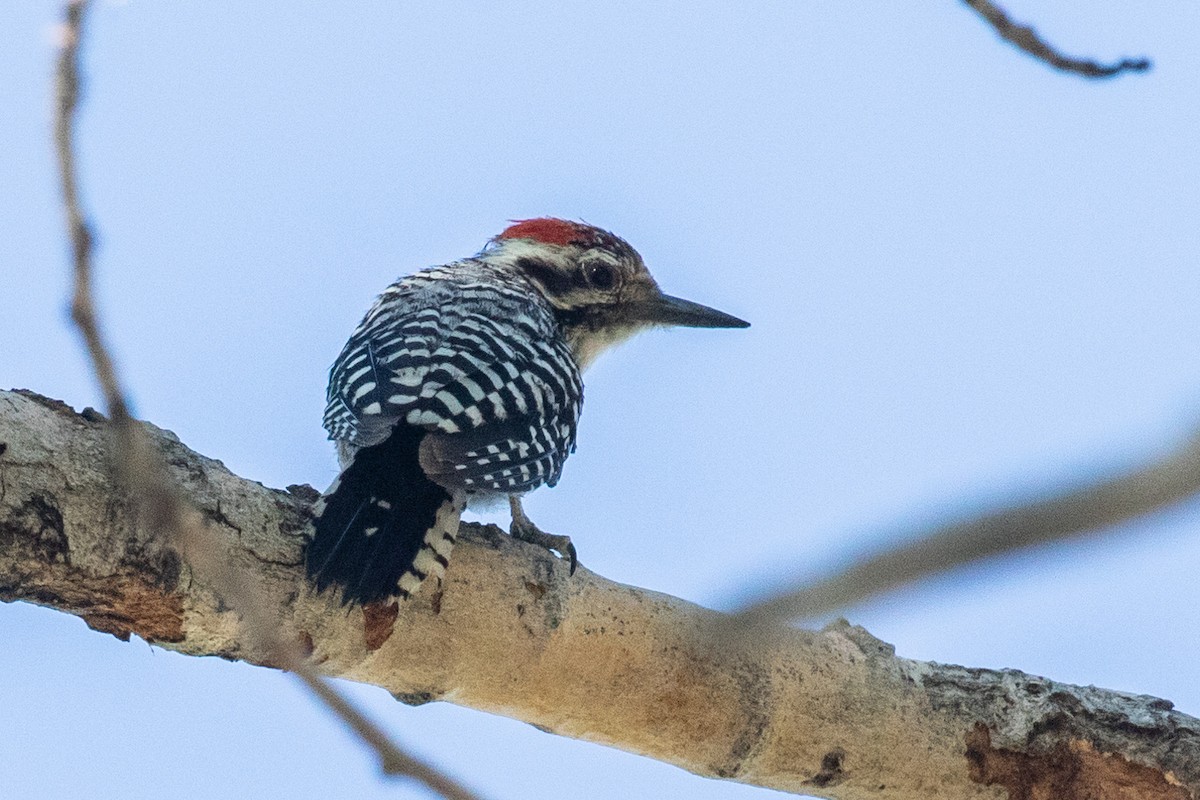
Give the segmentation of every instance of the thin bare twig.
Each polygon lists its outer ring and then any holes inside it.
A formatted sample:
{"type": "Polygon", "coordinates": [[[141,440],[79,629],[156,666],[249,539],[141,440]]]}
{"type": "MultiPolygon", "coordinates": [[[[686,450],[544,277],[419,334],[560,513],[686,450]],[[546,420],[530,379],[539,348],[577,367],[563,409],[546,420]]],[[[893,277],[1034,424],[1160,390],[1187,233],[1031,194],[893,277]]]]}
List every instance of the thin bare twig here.
{"type": "Polygon", "coordinates": [[[992,26],[1000,36],[1025,52],[1057,69],[1090,78],[1106,78],[1115,76],[1123,72],[1142,72],[1150,69],[1151,63],[1147,58],[1124,59],[1114,64],[1102,64],[1093,60],[1068,57],[1057,51],[1031,27],[1014,22],[1004,11],[989,0],[962,0],[965,4],[974,10],[992,26]]]}
{"type": "Polygon", "coordinates": [[[1084,535],[1095,535],[1123,522],[1163,509],[1200,493],[1200,433],[1169,454],[1138,470],[1039,501],[1006,508],[936,529],[908,543],[869,557],[825,578],[746,607],[725,623],[738,632],[778,621],[811,618],[956,568],[1002,554],[1084,535]]]}
{"type": "Polygon", "coordinates": [[[116,468],[122,481],[130,488],[152,529],[164,531],[194,571],[242,614],[248,639],[268,652],[275,664],[297,675],[304,684],[377,753],[384,774],[411,777],[448,800],[479,800],[477,795],[429,765],[403,752],[312,667],[295,643],[282,641],[275,633],[275,625],[259,587],[233,568],[223,550],[206,529],[202,516],[185,501],[129,414],[126,395],[100,330],[92,294],[92,235],[79,199],[73,133],[79,94],[79,50],[88,0],[70,0],[66,4],[61,46],[56,71],[56,115],[54,129],[62,195],[73,259],[72,318],[80,331],[108,406],[116,438],[116,468]]]}
{"type": "Polygon", "coordinates": [[[72,251],[75,278],[72,305],[72,317],[83,337],[109,408],[111,420],[119,427],[125,427],[129,421],[128,409],[118,382],[112,361],[104,344],[94,315],[91,288],[91,232],[79,202],[73,141],[74,117],[79,95],[78,49],[80,45],[83,20],[89,0],[71,0],[66,4],[65,22],[61,30],[62,39],[56,71],[56,100],[55,139],[63,199],[72,251]]]}
{"type": "Polygon", "coordinates": [[[480,800],[478,795],[430,765],[404,752],[385,733],[362,714],[355,706],[312,666],[295,643],[280,639],[275,633],[275,625],[261,591],[246,575],[232,567],[223,548],[209,532],[200,513],[184,505],[172,487],[169,493],[147,487],[152,498],[173,497],[168,514],[183,514],[168,530],[173,530],[175,544],[193,570],[211,584],[230,606],[242,612],[246,640],[267,650],[274,664],[295,674],[306,687],[367,744],[376,752],[384,775],[412,777],[448,800],[480,800]]]}

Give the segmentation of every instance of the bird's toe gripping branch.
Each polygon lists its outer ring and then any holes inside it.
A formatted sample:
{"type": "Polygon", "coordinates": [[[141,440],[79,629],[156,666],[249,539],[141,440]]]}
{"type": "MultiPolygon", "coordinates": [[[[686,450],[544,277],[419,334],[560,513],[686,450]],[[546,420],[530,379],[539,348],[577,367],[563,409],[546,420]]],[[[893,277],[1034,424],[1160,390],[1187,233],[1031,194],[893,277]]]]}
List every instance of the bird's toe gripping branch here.
{"type": "Polygon", "coordinates": [[[561,557],[569,562],[569,574],[573,575],[578,565],[577,551],[569,536],[551,534],[543,531],[531,521],[522,508],[520,496],[512,494],[509,499],[512,516],[510,533],[514,538],[541,546],[548,550],[557,551],[561,557]]]}

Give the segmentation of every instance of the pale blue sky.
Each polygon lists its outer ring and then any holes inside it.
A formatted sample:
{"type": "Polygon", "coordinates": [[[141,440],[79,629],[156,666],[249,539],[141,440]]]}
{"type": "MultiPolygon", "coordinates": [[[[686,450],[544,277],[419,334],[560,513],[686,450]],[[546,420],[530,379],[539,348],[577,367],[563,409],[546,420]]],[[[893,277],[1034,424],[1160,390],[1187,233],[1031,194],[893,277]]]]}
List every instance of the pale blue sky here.
{"type": "MultiPolygon", "coordinates": [[[[543,528],[572,535],[585,565],[608,577],[721,608],[920,524],[1137,460],[1200,421],[1198,334],[1200,8],[1189,2],[1008,3],[1009,10],[1073,54],[1153,57],[1153,72],[1095,84],[1053,72],[1002,44],[961,3],[635,2],[244,3],[132,0],[96,4],[85,55],[87,87],[80,131],[84,193],[98,228],[102,311],[140,413],[241,474],[274,485],[330,482],[336,463],[320,424],[327,367],[374,294],[401,273],[471,254],[512,218],[558,214],[611,228],[638,247],[665,289],[752,320],[751,330],[651,332],[603,359],[590,373],[578,447],[558,487],[533,494],[526,507],[543,528]]],[[[381,782],[363,749],[283,674],[210,659],[194,659],[92,633],[74,618],[16,603],[0,614],[0,783],[11,798],[425,797],[417,788],[381,782]]],[[[1057,679],[1158,695],[1200,715],[1197,503],[1098,542],[1057,547],[944,578],[923,589],[846,612],[912,658],[1025,670],[1057,679]]],[[[0,387],[28,387],[81,407],[100,403],[64,314],[66,260],[48,141],[54,2],[9,2],[0,7],[0,387]]],[[[675,768],[442,703],[408,709],[380,690],[351,690],[395,736],[494,798],[766,798],[768,791],[697,778],[675,768]]]]}

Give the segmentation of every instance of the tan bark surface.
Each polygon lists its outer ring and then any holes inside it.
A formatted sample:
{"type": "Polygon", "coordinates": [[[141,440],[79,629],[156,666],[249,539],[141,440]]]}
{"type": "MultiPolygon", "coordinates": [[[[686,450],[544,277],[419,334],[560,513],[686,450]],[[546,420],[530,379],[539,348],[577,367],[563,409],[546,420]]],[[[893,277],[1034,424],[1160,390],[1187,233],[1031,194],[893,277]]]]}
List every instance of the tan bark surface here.
{"type": "MultiPolygon", "coordinates": [[[[314,492],[306,486],[275,491],[231,474],[220,462],[195,454],[168,432],[145,426],[173,474],[249,581],[260,582],[283,635],[303,644],[328,674],[381,686],[408,704],[442,700],[523,720],[555,733],[607,744],[681,766],[697,774],[833,798],[1191,798],[1200,792],[1200,721],[1177,712],[1164,700],[1060,683],[1010,670],[973,669],[907,660],[857,626],[840,623],[818,632],[778,628],[748,641],[721,638],[712,627],[720,615],[676,598],[606,580],[582,567],[573,577],[551,556],[490,526],[465,525],[443,585],[428,584],[405,606],[345,611],[307,590],[300,558],[314,492]]],[[[0,600],[36,602],[80,616],[93,628],[125,638],[132,634],[181,653],[227,657],[271,666],[262,648],[247,640],[237,615],[137,518],[110,475],[105,421],[28,392],[0,392],[0,600]]]]}

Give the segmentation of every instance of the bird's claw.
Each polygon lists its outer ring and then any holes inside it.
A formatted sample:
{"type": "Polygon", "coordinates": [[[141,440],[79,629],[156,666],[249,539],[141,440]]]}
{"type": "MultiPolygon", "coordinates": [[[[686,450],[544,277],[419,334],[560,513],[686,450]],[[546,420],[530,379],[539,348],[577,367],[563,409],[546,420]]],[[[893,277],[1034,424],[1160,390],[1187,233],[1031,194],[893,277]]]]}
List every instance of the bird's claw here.
{"type": "Polygon", "coordinates": [[[523,523],[514,520],[509,532],[514,538],[541,546],[548,550],[557,551],[561,558],[569,561],[569,574],[574,575],[578,564],[577,551],[569,536],[550,534],[542,531],[526,519],[523,523]]]}
{"type": "Polygon", "coordinates": [[[512,513],[512,523],[510,527],[510,535],[514,538],[541,546],[548,550],[557,551],[560,557],[569,561],[569,574],[573,576],[578,565],[577,552],[569,536],[550,534],[543,531],[530,520],[523,510],[519,496],[514,495],[510,497],[510,506],[512,513]]]}
{"type": "Polygon", "coordinates": [[[559,553],[569,559],[569,575],[573,576],[576,570],[578,563],[576,548],[568,537],[561,537],[566,540],[565,549],[564,553],[561,549],[559,553]]]}

